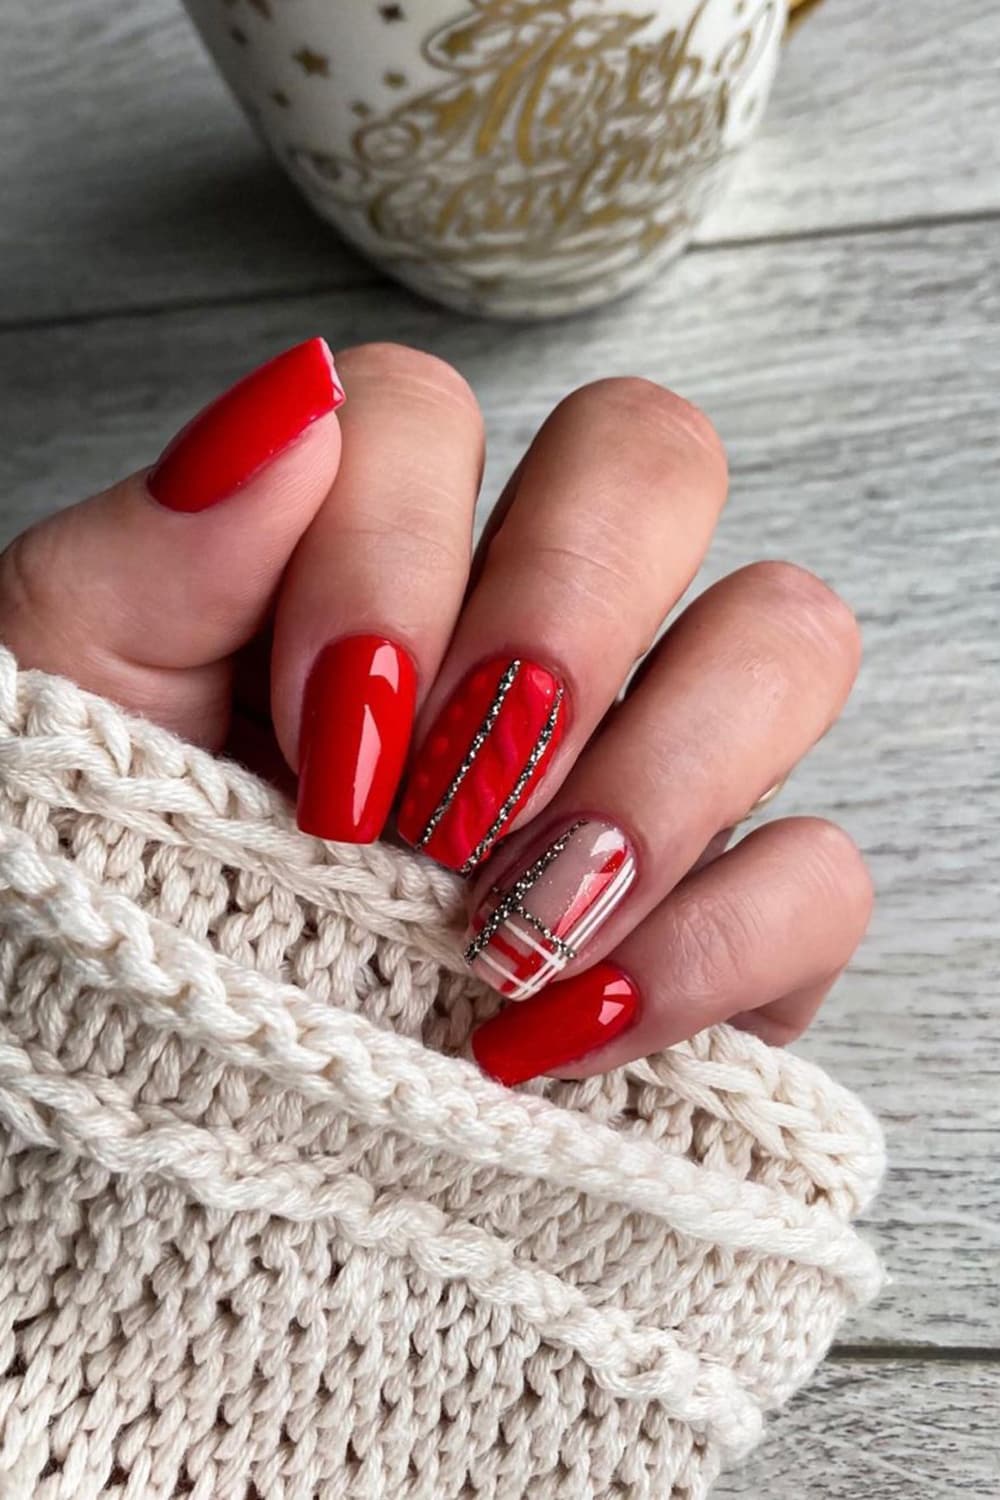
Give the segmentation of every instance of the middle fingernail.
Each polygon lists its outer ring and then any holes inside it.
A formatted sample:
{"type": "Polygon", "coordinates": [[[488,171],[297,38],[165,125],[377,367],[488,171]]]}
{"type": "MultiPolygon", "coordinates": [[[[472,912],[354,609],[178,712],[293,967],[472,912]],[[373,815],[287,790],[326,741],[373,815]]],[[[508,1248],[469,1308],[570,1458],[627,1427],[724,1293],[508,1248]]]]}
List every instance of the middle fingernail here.
{"type": "Polygon", "coordinates": [[[446,866],[468,873],[483,860],[530,796],[546,770],[563,730],[566,691],[554,673],[528,660],[505,657],[483,664],[465,679],[439,713],[416,758],[399,813],[398,826],[402,838],[446,866]]]}
{"type": "Polygon", "coordinates": [[[574,820],[529,859],[516,867],[488,892],[473,916],[465,958],[477,975],[508,998],[522,1001],[550,983],[583,949],[616,910],[635,879],[636,859],[630,842],[616,824],[590,817],[574,820]]]}

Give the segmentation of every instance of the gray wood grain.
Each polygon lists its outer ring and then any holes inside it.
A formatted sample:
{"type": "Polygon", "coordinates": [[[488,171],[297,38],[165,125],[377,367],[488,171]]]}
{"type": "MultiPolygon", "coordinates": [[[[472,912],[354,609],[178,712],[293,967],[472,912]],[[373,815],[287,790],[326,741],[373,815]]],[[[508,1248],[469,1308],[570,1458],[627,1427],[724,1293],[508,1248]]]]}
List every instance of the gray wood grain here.
{"type": "Polygon", "coordinates": [[[765,1443],[743,1468],[724,1478],[713,1492],[713,1500],[890,1500],[950,1500],[955,1494],[993,1500],[1000,1494],[1000,1457],[996,1434],[996,1414],[1000,1406],[1000,1367],[986,1364],[893,1362],[882,1365],[852,1361],[829,1363],[783,1413],[772,1420],[765,1443]]]}
{"type": "Polygon", "coordinates": [[[178,305],[215,296],[233,299],[298,287],[373,279],[308,210],[261,146],[207,59],[180,5],[173,0],[62,0],[54,5],[5,8],[0,49],[0,177],[4,209],[0,219],[0,321],[28,321],[128,307],[178,305]]]}
{"type": "Polygon", "coordinates": [[[288,341],[321,330],[337,345],[388,336],[429,348],[460,366],[481,394],[492,442],[484,495],[491,498],[543,414],[570,386],[606,373],[638,372],[676,386],[712,413],[732,454],[732,499],[701,583],[755,556],[791,556],[824,574],[859,610],[868,654],[856,699],[839,727],[796,773],[774,812],[819,811],[843,821],[870,856],[881,898],[871,937],[805,1047],[884,1115],[894,1167],[872,1224],[894,1279],[881,1302],[847,1333],[852,1340],[1000,1348],[1000,1192],[995,1161],[1000,1112],[1000,1028],[996,1013],[1000,700],[1000,510],[997,506],[1000,277],[992,225],[972,225],[802,243],[722,249],[685,259],[675,279],[590,318],[539,328],[497,328],[437,312],[396,291],[371,290],[0,334],[0,360],[20,375],[0,419],[0,488],[5,536],[36,515],[149,460],[190,410],[245,368],[288,341]]]}
{"type": "MultiPolygon", "coordinates": [[[[252,134],[202,52],[176,0],[49,0],[45,6],[8,6],[3,17],[0,50],[0,266],[0,321],[32,320],[368,283],[374,276],[305,209],[252,134]]],[[[1000,209],[996,141],[1000,135],[1000,96],[993,71],[1000,46],[1000,11],[988,0],[907,0],[906,8],[863,0],[828,0],[796,32],[783,65],[762,137],[740,167],[726,202],[701,233],[702,242],[820,232],[931,216],[988,215],[1000,209]]]]}
{"type": "Polygon", "coordinates": [[[149,460],[190,411],[266,353],[319,330],[336,345],[383,336],[428,347],[459,365],[479,390],[491,437],[483,510],[546,410],[570,387],[605,373],[639,372],[679,388],[713,414],[732,455],[733,497],[699,586],[754,556],[791,556],[823,573],[859,610],[868,651],[857,695],[840,725],[795,774],[773,813],[820,811],[845,823],[869,855],[881,899],[867,944],[801,1049],[865,1096],[885,1122],[893,1167],[870,1224],[893,1278],[879,1305],[854,1320],[843,1351],[772,1425],[764,1449],[716,1490],[720,1500],[927,1500],[954,1495],[1000,1497],[996,1412],[1000,1407],[1000,1070],[998,873],[1000,693],[1000,395],[1000,92],[996,87],[1000,12],[990,0],[825,1],[790,43],[763,133],[692,252],[650,292],[587,318],[536,329],[494,327],[446,315],[380,283],[298,200],[227,96],[174,0],[52,0],[8,9],[0,26],[0,365],[0,542],[32,519],[149,460]]]}
{"type": "Polygon", "coordinates": [[[706,226],[702,239],[794,233],[995,212],[1000,204],[997,140],[1000,135],[1000,94],[994,85],[1000,15],[990,0],[908,0],[905,5],[858,0],[824,0],[794,31],[761,137],[740,172],[725,203],[706,226]]]}

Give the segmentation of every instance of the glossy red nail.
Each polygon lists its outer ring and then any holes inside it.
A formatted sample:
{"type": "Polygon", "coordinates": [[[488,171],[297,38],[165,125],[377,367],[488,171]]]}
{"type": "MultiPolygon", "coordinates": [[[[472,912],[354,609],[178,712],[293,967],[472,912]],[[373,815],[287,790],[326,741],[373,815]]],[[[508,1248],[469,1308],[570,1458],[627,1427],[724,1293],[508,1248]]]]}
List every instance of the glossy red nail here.
{"type": "Polygon", "coordinates": [[[565,694],[559,679],[542,666],[529,661],[505,657],[480,666],[465,679],[438,716],[420,750],[406,788],[397,824],[402,837],[446,866],[468,873],[487,856],[495,843],[526,802],[546,770],[563,731],[565,694]]]}
{"type": "Polygon", "coordinates": [[[322,338],[315,338],[290,349],[250,373],[195,416],[170,443],[146,479],[152,497],[167,508],[184,512],[201,512],[235,493],[319,418],[341,406],[345,398],[329,348],[322,338]]]}
{"type": "Polygon", "coordinates": [[[417,679],[411,657],[393,641],[377,636],[361,635],[332,642],[319,653],[307,681],[301,724],[297,821],[301,830],[335,842],[368,843],[378,838],[388,815],[404,765],[413,722],[417,679]]]}
{"type": "Polygon", "coordinates": [[[556,1070],[578,1060],[611,1041],[636,1021],[641,1000],[636,985],[615,965],[602,963],[575,977],[552,985],[530,1000],[510,1005],[475,1031],[471,1040],[473,1054],[481,1069],[508,1087],[556,1070]]]}

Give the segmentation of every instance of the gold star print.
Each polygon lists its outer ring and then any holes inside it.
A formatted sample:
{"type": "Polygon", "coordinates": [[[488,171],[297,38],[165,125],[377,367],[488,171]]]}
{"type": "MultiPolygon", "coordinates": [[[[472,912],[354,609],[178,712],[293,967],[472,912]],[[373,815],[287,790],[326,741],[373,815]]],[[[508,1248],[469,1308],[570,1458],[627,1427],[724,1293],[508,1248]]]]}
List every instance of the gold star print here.
{"type": "Polygon", "coordinates": [[[281,89],[274,89],[269,96],[272,101],[281,108],[286,108],[290,107],[290,100],[287,94],[281,89]]]}
{"type": "Polygon", "coordinates": [[[232,39],[240,45],[247,45],[248,41],[246,33],[239,28],[234,26],[229,29],[229,34],[232,39]]]}
{"type": "Polygon", "coordinates": [[[329,77],[329,58],[312,50],[307,46],[303,46],[299,51],[293,54],[293,60],[297,61],[307,75],[329,77]]]}
{"type": "Polygon", "coordinates": [[[397,89],[403,88],[406,84],[407,80],[405,74],[397,71],[389,70],[384,75],[384,81],[386,85],[392,88],[397,89]]]}
{"type": "Polygon", "coordinates": [[[351,109],[354,114],[359,117],[364,118],[370,115],[372,111],[370,106],[362,101],[356,101],[351,105],[351,109]]]}
{"type": "Polygon", "coordinates": [[[382,18],[387,22],[395,22],[405,20],[405,15],[401,4],[391,3],[379,5],[379,12],[382,18]]]}

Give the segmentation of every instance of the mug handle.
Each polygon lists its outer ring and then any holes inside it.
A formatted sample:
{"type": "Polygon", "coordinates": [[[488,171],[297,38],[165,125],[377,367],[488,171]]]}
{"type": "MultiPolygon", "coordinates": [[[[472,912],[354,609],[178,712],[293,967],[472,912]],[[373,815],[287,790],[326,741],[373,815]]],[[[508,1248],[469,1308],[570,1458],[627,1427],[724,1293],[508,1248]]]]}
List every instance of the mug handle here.
{"type": "Polygon", "coordinates": [[[808,14],[818,7],[822,0],[789,0],[789,12],[786,33],[786,39],[808,14]]]}

